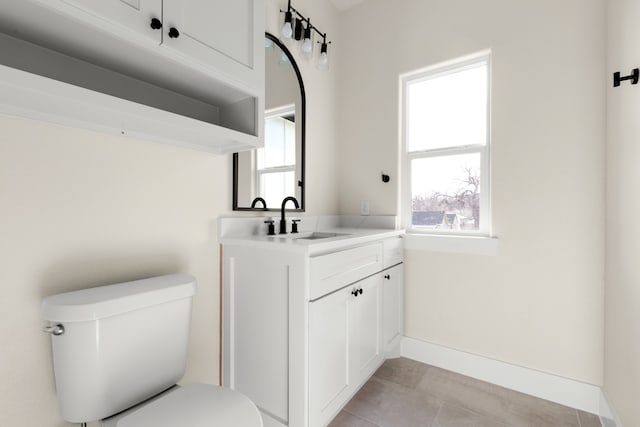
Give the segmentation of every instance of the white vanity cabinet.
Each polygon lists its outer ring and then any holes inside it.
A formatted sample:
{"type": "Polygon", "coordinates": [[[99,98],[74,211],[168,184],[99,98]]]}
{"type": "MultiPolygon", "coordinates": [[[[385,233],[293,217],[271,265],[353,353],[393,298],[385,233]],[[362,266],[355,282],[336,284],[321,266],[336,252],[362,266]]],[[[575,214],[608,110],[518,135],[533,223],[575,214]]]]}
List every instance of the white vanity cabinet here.
{"type": "Polygon", "coordinates": [[[223,384],[244,393],[254,401],[261,410],[266,427],[325,427],[383,362],[386,356],[399,356],[399,343],[402,331],[402,239],[388,231],[379,238],[342,240],[341,244],[317,250],[323,244],[297,244],[278,237],[258,243],[254,240],[223,242],[223,312],[222,368],[223,384]]]}

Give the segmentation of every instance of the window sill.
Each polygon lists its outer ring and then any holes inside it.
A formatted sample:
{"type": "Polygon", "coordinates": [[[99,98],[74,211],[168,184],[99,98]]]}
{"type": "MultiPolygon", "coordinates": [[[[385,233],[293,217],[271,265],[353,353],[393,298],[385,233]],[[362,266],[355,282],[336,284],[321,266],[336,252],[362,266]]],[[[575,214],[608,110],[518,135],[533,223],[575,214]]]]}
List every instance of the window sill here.
{"type": "Polygon", "coordinates": [[[405,249],[410,250],[465,254],[475,255],[494,256],[498,256],[498,237],[476,236],[443,235],[408,233],[405,236],[405,249]]]}

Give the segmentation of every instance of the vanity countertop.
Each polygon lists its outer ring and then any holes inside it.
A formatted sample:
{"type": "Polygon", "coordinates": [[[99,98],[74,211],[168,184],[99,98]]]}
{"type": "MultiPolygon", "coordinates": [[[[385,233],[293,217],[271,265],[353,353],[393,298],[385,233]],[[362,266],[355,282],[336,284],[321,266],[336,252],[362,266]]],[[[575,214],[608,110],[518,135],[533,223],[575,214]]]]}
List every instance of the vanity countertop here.
{"type": "Polygon", "coordinates": [[[275,249],[290,252],[298,252],[313,255],[323,254],[351,247],[360,246],[367,243],[403,235],[405,230],[389,229],[376,229],[338,227],[334,228],[325,228],[315,231],[302,231],[297,234],[291,234],[270,236],[264,235],[229,236],[221,238],[220,243],[224,244],[249,246],[259,248],[275,249]],[[312,239],[305,238],[313,233],[327,233],[336,234],[336,236],[312,239]]]}

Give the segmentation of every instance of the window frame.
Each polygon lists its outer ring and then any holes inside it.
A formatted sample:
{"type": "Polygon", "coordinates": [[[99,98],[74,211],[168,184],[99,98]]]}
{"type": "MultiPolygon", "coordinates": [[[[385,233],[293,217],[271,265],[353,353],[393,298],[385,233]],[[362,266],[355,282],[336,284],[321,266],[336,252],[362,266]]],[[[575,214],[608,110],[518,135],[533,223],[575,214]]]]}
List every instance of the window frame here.
{"type": "Polygon", "coordinates": [[[404,74],[400,76],[400,115],[402,174],[401,197],[401,206],[400,210],[402,223],[407,232],[418,235],[459,236],[491,237],[491,219],[490,196],[491,191],[490,174],[491,118],[491,50],[485,50],[480,52],[404,74]],[[409,122],[407,89],[410,84],[417,83],[474,68],[481,65],[486,65],[487,69],[486,102],[486,143],[451,147],[442,147],[422,150],[408,151],[407,131],[409,122]],[[426,229],[412,224],[413,213],[412,204],[412,162],[417,159],[442,157],[460,154],[474,154],[479,152],[480,158],[480,220],[478,230],[426,229]]]}
{"type": "MultiPolygon", "coordinates": [[[[298,157],[296,152],[294,159],[294,163],[289,165],[283,165],[279,166],[267,167],[260,169],[257,165],[258,153],[259,149],[266,150],[265,146],[255,150],[254,151],[255,172],[254,177],[255,181],[254,184],[258,194],[266,194],[262,186],[262,177],[271,174],[290,172],[294,172],[294,189],[297,181],[295,175],[298,157]]],[[[265,111],[264,118],[265,121],[271,118],[278,117],[292,113],[295,114],[295,104],[289,104],[284,106],[275,108],[265,111]]],[[[297,151],[297,148],[294,143],[294,147],[297,151]]]]}

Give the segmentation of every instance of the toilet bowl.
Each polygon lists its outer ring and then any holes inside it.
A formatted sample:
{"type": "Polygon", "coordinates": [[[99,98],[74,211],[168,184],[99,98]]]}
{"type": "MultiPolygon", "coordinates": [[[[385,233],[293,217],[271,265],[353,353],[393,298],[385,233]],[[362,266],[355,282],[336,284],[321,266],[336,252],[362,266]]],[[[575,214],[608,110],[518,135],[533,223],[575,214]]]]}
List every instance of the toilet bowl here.
{"type": "Polygon", "coordinates": [[[201,427],[262,427],[262,420],[260,414],[254,403],[242,394],[226,388],[204,384],[190,384],[182,387],[177,386],[146,402],[109,418],[102,420],[102,427],[175,427],[180,426],[201,427]]]}
{"type": "Polygon", "coordinates": [[[101,420],[104,427],[263,427],[262,418],[255,404],[243,394],[226,388],[204,384],[175,385],[185,375],[192,300],[196,286],[195,277],[184,274],[173,274],[60,294],[44,298],[41,308],[42,317],[50,323],[43,331],[51,333],[57,399],[62,418],[73,423],[84,423],[101,420]]]}

